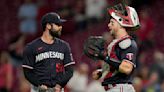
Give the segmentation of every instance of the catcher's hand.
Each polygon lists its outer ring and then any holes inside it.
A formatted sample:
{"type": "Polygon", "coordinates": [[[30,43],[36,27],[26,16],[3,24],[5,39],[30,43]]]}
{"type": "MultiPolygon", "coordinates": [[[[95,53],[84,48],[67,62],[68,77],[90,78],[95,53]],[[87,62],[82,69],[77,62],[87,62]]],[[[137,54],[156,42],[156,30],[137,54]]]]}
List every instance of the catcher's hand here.
{"type": "Polygon", "coordinates": [[[84,50],[83,50],[85,55],[94,60],[104,60],[105,56],[106,56],[106,52],[104,48],[105,42],[105,41],[102,36],[90,36],[86,41],[84,44],[84,50]]]}
{"type": "Polygon", "coordinates": [[[100,71],[96,70],[92,72],[92,77],[95,81],[96,80],[100,79],[102,75],[102,71],[100,71]]]}

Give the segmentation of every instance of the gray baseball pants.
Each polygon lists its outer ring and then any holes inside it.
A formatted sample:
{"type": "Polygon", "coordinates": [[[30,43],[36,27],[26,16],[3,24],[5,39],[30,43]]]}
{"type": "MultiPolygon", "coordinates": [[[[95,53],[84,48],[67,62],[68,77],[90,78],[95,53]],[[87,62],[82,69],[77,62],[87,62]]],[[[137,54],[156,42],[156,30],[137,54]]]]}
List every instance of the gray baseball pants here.
{"type": "MultiPolygon", "coordinates": [[[[113,87],[109,87],[111,88],[106,91],[107,92],[135,92],[134,87],[133,88],[132,84],[115,84],[117,85],[113,87]]],[[[109,86],[110,86],[110,85],[109,84],[109,86]]]]}

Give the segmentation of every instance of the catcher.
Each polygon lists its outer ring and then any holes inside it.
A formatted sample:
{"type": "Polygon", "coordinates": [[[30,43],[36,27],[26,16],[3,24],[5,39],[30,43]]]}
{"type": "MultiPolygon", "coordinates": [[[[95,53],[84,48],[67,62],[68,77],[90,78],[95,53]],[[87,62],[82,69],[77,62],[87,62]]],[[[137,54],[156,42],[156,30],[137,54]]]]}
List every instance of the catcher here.
{"type": "Polygon", "coordinates": [[[118,4],[108,9],[108,12],[110,16],[109,22],[110,21],[108,25],[110,32],[114,39],[112,41],[107,47],[107,51],[104,47],[105,42],[104,42],[102,38],[98,37],[91,37],[85,42],[84,47],[84,52],[86,55],[94,60],[103,60],[105,63],[102,69],[95,70],[92,75],[94,76],[91,76],[95,79],[99,79],[103,75],[104,78],[103,79],[102,85],[106,91],[107,92],[135,92],[135,91],[132,85],[132,75],[136,66],[136,60],[137,50],[137,45],[134,39],[130,36],[129,32],[130,32],[134,31],[138,29],[140,25],[137,13],[136,13],[135,9],[129,6],[126,6],[121,3],[122,4],[118,4]],[[108,71],[105,75],[101,74],[105,71],[108,71]],[[108,66],[105,65],[107,65],[108,63],[108,66]]]}

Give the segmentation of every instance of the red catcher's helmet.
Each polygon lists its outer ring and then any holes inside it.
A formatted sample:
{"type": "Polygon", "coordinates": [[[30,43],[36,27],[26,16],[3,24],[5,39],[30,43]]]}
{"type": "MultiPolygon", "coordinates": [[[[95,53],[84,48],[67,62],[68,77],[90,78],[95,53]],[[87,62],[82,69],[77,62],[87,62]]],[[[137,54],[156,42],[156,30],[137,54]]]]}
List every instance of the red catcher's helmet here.
{"type": "Polygon", "coordinates": [[[113,18],[120,23],[121,26],[126,27],[139,27],[140,26],[139,19],[137,13],[135,9],[129,6],[126,6],[121,3],[112,7],[108,8],[108,12],[112,18],[113,18]]]}

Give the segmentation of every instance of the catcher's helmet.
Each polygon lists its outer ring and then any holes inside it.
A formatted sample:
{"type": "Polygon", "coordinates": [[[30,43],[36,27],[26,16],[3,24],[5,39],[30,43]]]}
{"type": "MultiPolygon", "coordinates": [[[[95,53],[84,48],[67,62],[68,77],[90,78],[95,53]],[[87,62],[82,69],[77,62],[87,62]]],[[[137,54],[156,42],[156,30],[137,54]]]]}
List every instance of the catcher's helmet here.
{"type": "Polygon", "coordinates": [[[136,27],[140,26],[139,19],[137,13],[135,9],[129,6],[126,6],[121,3],[121,4],[116,5],[110,8],[108,8],[108,12],[112,18],[113,18],[120,23],[121,26],[126,27],[136,27]]]}
{"type": "Polygon", "coordinates": [[[41,22],[43,29],[44,29],[46,24],[48,23],[52,23],[59,24],[60,26],[61,23],[67,21],[65,20],[60,18],[60,17],[57,13],[51,12],[46,14],[42,17],[41,22]]]}

